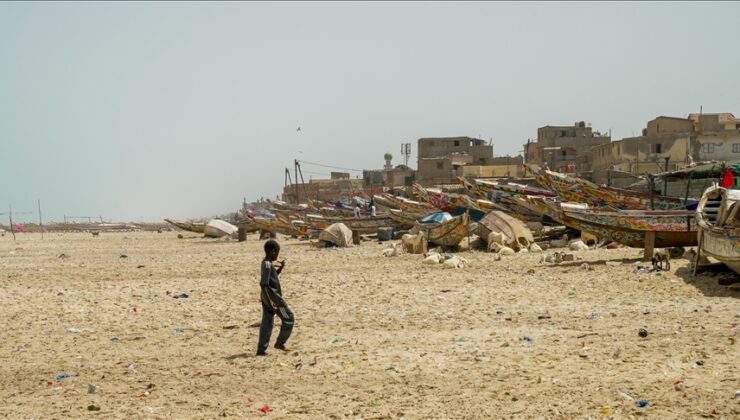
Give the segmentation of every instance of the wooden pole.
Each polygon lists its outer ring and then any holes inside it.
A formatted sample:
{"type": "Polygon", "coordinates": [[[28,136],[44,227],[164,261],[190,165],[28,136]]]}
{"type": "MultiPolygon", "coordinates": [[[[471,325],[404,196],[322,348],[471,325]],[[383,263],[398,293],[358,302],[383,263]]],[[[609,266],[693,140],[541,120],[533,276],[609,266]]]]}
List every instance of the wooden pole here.
{"type": "Polygon", "coordinates": [[[10,228],[14,241],[16,240],[14,229],[12,218],[12,205],[9,204],[9,214],[8,212],[10,228]]]}
{"type": "Polygon", "coordinates": [[[644,248],[643,261],[650,261],[652,258],[654,253],[655,237],[655,231],[648,231],[645,235],[645,243],[644,248]]]}
{"type": "Polygon", "coordinates": [[[40,199],[38,199],[38,205],[39,221],[39,225],[41,232],[41,238],[43,239],[44,232],[43,227],[41,210],[40,201],[40,199]]]}

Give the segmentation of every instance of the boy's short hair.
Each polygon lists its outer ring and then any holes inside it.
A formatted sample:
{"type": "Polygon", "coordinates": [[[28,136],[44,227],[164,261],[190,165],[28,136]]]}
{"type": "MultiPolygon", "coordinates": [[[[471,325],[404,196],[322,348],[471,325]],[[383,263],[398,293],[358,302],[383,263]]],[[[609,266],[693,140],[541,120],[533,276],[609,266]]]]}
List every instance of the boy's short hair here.
{"type": "Polygon", "coordinates": [[[266,253],[272,250],[276,251],[280,251],[280,246],[278,242],[272,239],[269,240],[264,243],[264,249],[265,253],[266,253]]]}

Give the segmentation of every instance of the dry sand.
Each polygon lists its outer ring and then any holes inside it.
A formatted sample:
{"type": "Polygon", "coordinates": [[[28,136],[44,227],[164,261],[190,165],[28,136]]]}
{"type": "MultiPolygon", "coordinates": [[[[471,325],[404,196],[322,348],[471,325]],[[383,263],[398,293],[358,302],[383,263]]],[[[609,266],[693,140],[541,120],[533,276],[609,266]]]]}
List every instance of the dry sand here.
{"type": "Polygon", "coordinates": [[[297,318],[289,355],[274,350],[265,358],[254,357],[258,330],[250,325],[259,321],[258,281],[261,244],[253,235],[244,243],[200,238],[191,233],[178,240],[175,233],[105,233],[96,238],[88,234],[20,235],[16,243],[7,235],[0,239],[0,317],[3,321],[0,345],[0,418],[167,418],[266,417],[257,410],[268,404],[273,418],[695,418],[700,417],[737,418],[740,411],[737,332],[740,309],[737,290],[718,286],[714,276],[689,277],[686,260],[673,261],[673,270],[665,275],[631,273],[640,250],[626,249],[579,252],[581,260],[556,266],[538,265],[539,255],[522,255],[495,262],[489,253],[466,252],[471,266],[457,271],[422,265],[420,256],[380,257],[384,245],[368,242],[351,249],[313,249],[304,242],[280,237],[287,266],[282,278],[283,288],[297,318]],[[177,291],[190,293],[186,300],[170,297],[177,291]],[[638,408],[634,400],[649,400],[649,407],[638,408]],[[54,375],[65,373],[75,375],[57,382],[54,375]],[[646,339],[638,337],[640,327],[650,331],[646,339]],[[97,393],[88,394],[88,384],[98,385],[97,393]],[[581,270],[582,262],[590,263],[594,271],[581,270]],[[685,384],[681,392],[673,388],[679,379],[685,384]],[[102,408],[97,413],[86,410],[89,404],[102,408]],[[624,261],[621,265],[605,265],[605,261],[624,261]]]}

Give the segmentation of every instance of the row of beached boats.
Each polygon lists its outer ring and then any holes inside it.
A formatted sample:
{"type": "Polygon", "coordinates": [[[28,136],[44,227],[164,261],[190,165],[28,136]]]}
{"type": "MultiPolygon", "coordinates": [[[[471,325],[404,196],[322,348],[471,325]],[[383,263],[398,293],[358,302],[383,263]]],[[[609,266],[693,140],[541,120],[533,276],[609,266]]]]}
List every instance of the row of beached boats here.
{"type": "MultiPolygon", "coordinates": [[[[466,237],[476,233],[484,241],[492,231],[502,233],[517,246],[523,247],[534,240],[526,222],[561,225],[593,235],[603,242],[614,242],[652,252],[653,247],[665,248],[699,246],[699,252],[724,262],[734,269],[740,269],[740,215],[737,211],[740,192],[715,186],[708,189],[700,200],[666,196],[594,184],[590,181],[540,168],[528,168],[540,187],[508,182],[458,177],[463,193],[452,193],[415,184],[412,191],[419,199],[413,200],[386,193],[374,195],[372,201],[378,210],[375,216],[353,217],[353,203],[313,201],[298,205],[275,201],[269,211],[259,214],[247,213],[240,227],[248,231],[262,230],[297,237],[310,236],[339,223],[360,234],[373,234],[386,227],[394,231],[424,232],[429,242],[444,246],[456,246],[466,237]]],[[[195,227],[176,225],[189,231],[195,227]]]]}

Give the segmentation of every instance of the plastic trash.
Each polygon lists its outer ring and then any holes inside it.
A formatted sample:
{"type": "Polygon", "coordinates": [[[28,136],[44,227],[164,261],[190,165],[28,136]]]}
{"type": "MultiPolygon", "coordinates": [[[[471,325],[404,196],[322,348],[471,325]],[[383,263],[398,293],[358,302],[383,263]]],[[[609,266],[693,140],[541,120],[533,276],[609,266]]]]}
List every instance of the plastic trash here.
{"type": "Polygon", "coordinates": [[[534,340],[530,337],[525,335],[526,336],[524,336],[520,339],[525,342],[531,342],[534,340]]]}
{"type": "Polygon", "coordinates": [[[100,407],[93,404],[92,404],[87,407],[88,412],[89,411],[100,411],[101,409],[100,407]]]}
{"type": "Polygon", "coordinates": [[[572,291],[568,293],[568,297],[571,298],[576,296],[576,292],[574,291],[572,291]]]}
{"type": "Polygon", "coordinates": [[[131,306],[133,307],[128,308],[128,312],[131,313],[139,313],[143,311],[143,309],[139,307],[135,306],[131,306]]]}
{"type": "Polygon", "coordinates": [[[69,327],[65,330],[70,333],[76,334],[81,332],[82,331],[78,329],[73,327],[69,327]]]}
{"type": "Polygon", "coordinates": [[[119,338],[117,336],[113,336],[111,339],[111,341],[115,342],[119,341],[119,338]]]}
{"type": "Polygon", "coordinates": [[[181,328],[175,328],[174,330],[174,334],[176,335],[183,334],[185,331],[185,329],[181,328]]]}
{"type": "Polygon", "coordinates": [[[128,258],[128,255],[125,253],[121,253],[120,256],[120,258],[128,258]]]}
{"type": "Polygon", "coordinates": [[[92,384],[88,384],[88,394],[94,394],[96,393],[98,389],[97,385],[92,384]]]}
{"type": "Polygon", "coordinates": [[[180,299],[189,298],[189,294],[185,292],[181,292],[183,293],[177,293],[172,295],[172,297],[176,299],[180,299]]]}
{"type": "Polygon", "coordinates": [[[674,382],[674,389],[677,391],[683,391],[685,388],[684,382],[680,380],[678,380],[674,382]]]}
{"type": "Polygon", "coordinates": [[[65,379],[69,379],[73,377],[74,375],[75,374],[67,373],[62,373],[55,375],[55,380],[56,382],[60,382],[64,380],[65,379]]]}
{"type": "Polygon", "coordinates": [[[646,400],[639,399],[641,400],[636,400],[635,403],[637,407],[642,408],[649,406],[649,402],[646,400]]]}
{"type": "Polygon", "coordinates": [[[263,413],[266,414],[273,411],[273,410],[268,404],[264,404],[263,406],[256,410],[263,413]]]}
{"type": "Polygon", "coordinates": [[[646,329],[642,328],[640,328],[638,332],[638,335],[642,338],[646,338],[648,335],[648,331],[646,329]]]}

